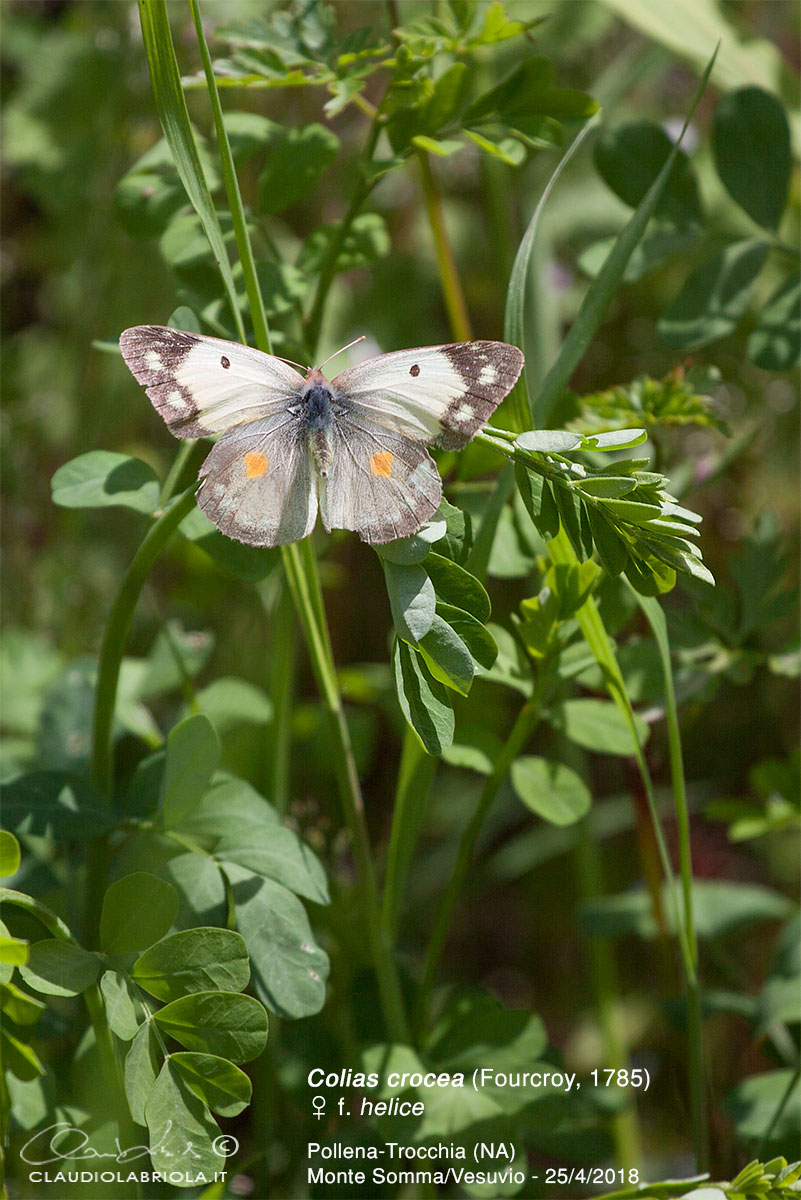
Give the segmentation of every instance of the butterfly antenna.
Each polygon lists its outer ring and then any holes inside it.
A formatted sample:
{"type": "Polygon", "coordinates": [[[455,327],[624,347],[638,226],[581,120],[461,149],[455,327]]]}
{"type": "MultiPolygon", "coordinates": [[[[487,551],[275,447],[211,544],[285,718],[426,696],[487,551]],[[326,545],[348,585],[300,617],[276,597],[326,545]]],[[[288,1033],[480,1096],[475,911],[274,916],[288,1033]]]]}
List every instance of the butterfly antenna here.
{"type": "Polygon", "coordinates": [[[367,335],[361,335],[331,355],[321,364],[316,369],[320,370],[330,361],[337,356],[365,339],[367,335]]]}
{"type": "Polygon", "coordinates": [[[274,357],[289,364],[297,367],[301,370],[305,372],[309,372],[309,368],[306,364],[301,364],[295,361],[282,356],[276,355],[271,355],[274,357]]]}

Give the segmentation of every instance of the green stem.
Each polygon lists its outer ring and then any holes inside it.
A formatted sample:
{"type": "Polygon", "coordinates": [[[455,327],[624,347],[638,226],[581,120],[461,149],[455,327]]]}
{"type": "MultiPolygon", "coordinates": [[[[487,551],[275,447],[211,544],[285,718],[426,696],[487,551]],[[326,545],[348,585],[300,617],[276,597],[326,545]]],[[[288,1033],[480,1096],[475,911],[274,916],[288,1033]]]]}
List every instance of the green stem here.
{"type": "MultiPolygon", "coordinates": [[[[345,215],[341,221],[336,225],[321,268],[313,302],[307,319],[305,339],[309,354],[315,356],[321,333],[322,323],[326,303],[330,289],[337,272],[337,261],[351,226],[374,186],[374,182],[364,178],[360,178],[355,188],[345,215]]],[[[365,158],[367,161],[371,156],[381,128],[375,119],[371,126],[365,158]]]]}
{"type": "MultiPolygon", "coordinates": [[[[616,1070],[628,1068],[629,1064],[625,1041],[620,1032],[620,1024],[616,1010],[620,990],[613,949],[608,938],[586,938],[586,947],[594,979],[597,1017],[603,1045],[603,1064],[616,1070]]],[[[621,1109],[612,1114],[611,1123],[618,1164],[626,1170],[639,1167],[641,1152],[635,1100],[632,1095],[621,1109]]],[[[589,829],[585,819],[581,824],[576,849],[579,880],[583,896],[592,900],[604,894],[602,854],[589,829]]]]}
{"type": "Polygon", "coordinates": [[[473,815],[460,840],[456,861],[436,914],[432,931],[426,951],[422,981],[419,992],[415,1028],[420,1036],[427,1025],[430,999],[441,956],[448,934],[457,900],[469,873],[478,837],[486,816],[512,764],[530,738],[539,720],[547,672],[542,668],[534,694],[523,706],[483,788],[473,815]]]}
{"type": "Polygon", "coordinates": [[[437,760],[426,753],[413,730],[407,725],[405,731],[392,815],[392,822],[386,864],[383,899],[383,922],[392,939],[396,939],[404,887],[425,813],[428,798],[437,768],[437,760]]]}
{"type": "Polygon", "coordinates": [[[224,125],[222,109],[211,58],[203,29],[198,0],[189,0],[205,75],[214,121],[224,183],[231,213],[233,226],[257,347],[265,353],[271,353],[271,343],[267,319],[257,275],[255,261],[247,228],[246,217],[230,145],[224,125]]]}
{"type": "Polygon", "coordinates": [[[703,1050],[703,1021],[701,987],[698,972],[698,947],[694,917],[691,830],[685,779],[681,738],[665,614],[656,599],[634,593],[652,629],[660,655],[665,693],[665,704],[673,794],[678,836],[679,866],[682,889],[685,936],[693,970],[685,975],[688,1035],[688,1061],[691,1101],[691,1112],[698,1171],[706,1171],[709,1166],[709,1143],[706,1104],[706,1075],[703,1050]]]}
{"type": "Polygon", "coordinates": [[[166,507],[148,531],[123,579],[104,631],[99,658],[94,719],[92,769],[93,782],[110,809],[113,785],[112,727],[120,667],[129,634],[134,612],[142,587],[156,560],[167,544],[178,526],[194,505],[194,488],[189,488],[166,507]]]}
{"type": "MultiPolygon", "coordinates": [[[[194,489],[190,488],[172,501],[151,526],[124,576],[107,621],[100,648],[96,689],[93,734],[92,775],[94,783],[108,810],[112,809],[113,787],[113,722],[120,668],[131,626],[135,608],[145,581],[156,560],[183,519],[194,505],[194,489]]],[[[107,837],[92,839],[87,858],[85,909],[86,938],[90,946],[96,943],[103,898],[105,891],[109,852],[107,837]]]]}
{"type": "Polygon", "coordinates": [[[428,152],[418,149],[417,156],[420,167],[425,205],[434,242],[443,296],[453,337],[459,341],[471,341],[473,336],[470,319],[459,275],[445,224],[440,193],[432,171],[428,152]]]}
{"type": "Polygon", "coordinates": [[[327,713],[334,756],[334,768],[359,876],[362,916],[367,931],[388,1035],[395,1041],[407,1042],[408,1032],[399,979],[390,941],[381,918],[380,903],[360,785],[342,698],[337,679],[316,564],[309,538],[300,543],[282,547],[283,562],[299,618],[303,627],[313,671],[327,713]]]}
{"type": "Polygon", "coordinates": [[[273,705],[273,717],[269,750],[268,783],[266,793],[280,814],[285,814],[289,804],[289,787],[291,752],[291,727],[296,655],[296,635],[292,595],[286,582],[282,579],[279,593],[269,613],[270,633],[270,694],[273,705]]]}

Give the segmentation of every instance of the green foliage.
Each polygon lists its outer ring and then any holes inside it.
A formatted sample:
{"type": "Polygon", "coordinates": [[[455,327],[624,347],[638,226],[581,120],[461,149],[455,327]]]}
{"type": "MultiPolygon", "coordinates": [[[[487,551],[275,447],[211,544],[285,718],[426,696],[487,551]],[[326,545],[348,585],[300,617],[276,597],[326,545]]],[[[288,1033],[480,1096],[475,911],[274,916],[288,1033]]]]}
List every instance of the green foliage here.
{"type": "MultiPolygon", "coordinates": [[[[795,253],[775,237],[787,209],[791,163],[790,131],[786,113],[779,98],[754,85],[724,95],[715,113],[711,145],[719,178],[733,200],[764,233],[760,236],[737,240],[728,233],[722,250],[717,232],[711,227],[705,240],[707,253],[663,313],[658,328],[666,345],[694,350],[733,334],[749,311],[755,286],[762,277],[772,250],[778,253],[783,279],[760,314],[747,346],[752,360],[765,370],[789,370],[799,362],[801,351],[795,270],[788,279],[785,268],[795,253]]],[[[606,131],[594,149],[596,166],[605,183],[627,204],[639,203],[669,155],[671,142],[662,128],[643,122],[606,131]]],[[[698,185],[684,154],[674,162],[670,180],[655,211],[664,227],[652,231],[628,277],[636,279],[659,266],[688,244],[685,229],[705,225],[698,185]]],[[[583,264],[592,274],[605,257],[605,246],[600,242],[584,255],[583,264]]]]}
{"type": "MultiPolygon", "coordinates": [[[[10,338],[11,403],[29,397],[7,456],[15,514],[24,533],[8,574],[27,561],[34,596],[0,646],[6,689],[0,866],[19,889],[0,892],[0,1008],[12,1161],[29,1132],[63,1118],[92,1140],[149,1141],[153,1168],[167,1173],[192,1143],[194,1169],[220,1170],[218,1118],[233,1119],[255,1194],[296,1194],[310,1136],[308,1070],[358,1061],[383,1077],[397,1070],[452,1072],[579,1069],[648,1049],[649,1062],[687,1061],[690,1087],[705,1091],[694,1048],[713,1013],[720,1052],[709,1099],[722,1156],[777,1154],[719,1185],[704,1177],[624,1188],[621,1195],[791,1196],[798,1171],[782,1158],[797,1128],[798,926],[789,862],[799,824],[798,758],[788,750],[789,681],[798,673],[794,584],[776,521],[751,519],[766,494],[787,524],[795,510],[781,486],[739,455],[749,436],[739,407],[755,410],[764,442],[789,409],[784,385],[740,366],[740,342],[762,372],[792,369],[801,344],[792,231],[791,129],[780,100],[745,77],[710,111],[711,153],[690,157],[654,119],[602,129],[593,153],[598,177],[634,214],[616,238],[577,130],[613,78],[643,112],[664,119],[662,64],[627,37],[603,7],[560,5],[531,39],[540,18],[496,0],[404,6],[341,7],[312,0],[233,20],[215,35],[228,57],[209,59],[199,6],[190,3],[205,71],[180,80],[174,45],[192,72],[196,62],[178,7],[140,0],[160,138],[141,86],[142,55],[116,11],[81,6],[45,29],[34,12],[9,14],[8,160],[24,213],[49,215],[46,243],[12,212],[12,318],[41,291],[42,320],[10,338]],[[490,429],[462,455],[435,451],[449,498],[415,536],[370,550],[343,536],[277,552],[230,542],[193,505],[190,486],[200,457],[185,446],[170,467],[119,367],[116,332],[146,319],[244,340],[309,363],[364,329],[386,348],[468,336],[444,324],[427,247],[433,234],[444,295],[464,292],[479,337],[503,335],[527,350],[528,370],[490,429]],[[470,910],[447,972],[529,997],[534,963],[538,1013],[437,983],[439,961],[460,903],[470,910]],[[719,367],[673,363],[648,340],[657,319],[666,346],[699,349],[727,336],[719,367]],[[659,820],[674,798],[684,905],[673,880],[659,820]],[[627,791],[647,800],[666,883],[659,892],[658,865],[627,791]],[[744,1080],[720,1014],[734,1014],[754,1074],[744,1080]],[[595,974],[554,972],[589,935],[595,974]],[[707,878],[691,879],[682,752],[693,791],[694,861],[707,878]],[[419,227],[416,158],[427,164],[430,231],[419,227]],[[639,1015],[618,1045],[611,1020],[624,995],[639,1015]],[[732,843],[721,873],[708,820],[726,822],[732,843]],[[77,67],[103,58],[105,88],[92,93],[77,67]],[[573,255],[592,280],[583,298],[565,282],[573,255]],[[736,518],[754,527],[733,552],[720,531],[736,518]],[[29,485],[55,468],[50,512],[29,485]],[[265,1057],[268,1011],[290,1022],[265,1057]],[[297,654],[287,579],[313,670],[297,654]],[[677,938],[682,980],[660,956],[668,936],[677,938]],[[537,206],[515,257],[518,212],[537,206]],[[40,287],[17,286],[21,261],[40,287]],[[741,440],[717,454],[729,423],[741,440]],[[247,1117],[254,1079],[260,1124],[247,1117]],[[547,152],[570,142],[555,169],[547,152]],[[666,1002],[683,982],[686,1006],[666,1002]]],[[[422,1085],[400,1095],[426,1104],[416,1121],[354,1119],[342,1130],[357,1141],[503,1143],[523,1171],[540,1162],[635,1162],[626,1096],[531,1087],[446,1090],[422,1085]]],[[[688,1141],[686,1109],[655,1088],[644,1133],[648,1161],[664,1128],[688,1141]]],[[[704,1118],[690,1119],[701,1159],[704,1118]]],[[[698,31],[687,13],[687,54],[698,31]]]]}

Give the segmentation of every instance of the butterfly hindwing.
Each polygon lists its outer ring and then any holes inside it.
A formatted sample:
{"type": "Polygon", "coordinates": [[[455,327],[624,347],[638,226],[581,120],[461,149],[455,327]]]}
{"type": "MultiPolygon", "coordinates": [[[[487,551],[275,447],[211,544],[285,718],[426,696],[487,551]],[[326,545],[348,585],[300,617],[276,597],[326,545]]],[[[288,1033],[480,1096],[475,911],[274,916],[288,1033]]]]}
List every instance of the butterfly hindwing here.
{"type": "Polygon", "coordinates": [[[240,344],[161,326],[140,326],[125,330],[119,339],[122,355],[137,380],[146,386],[148,396],[174,436],[181,438],[196,438],[218,433],[244,422],[253,420],[284,408],[303,386],[303,377],[281,360],[240,344]]]}
{"type": "Polygon", "coordinates": [[[332,434],[331,460],[327,476],[320,484],[320,506],[324,527],[353,530],[369,544],[382,544],[414,533],[438,508],[442,494],[442,484],[437,468],[424,446],[403,435],[392,432],[354,413],[345,426],[338,425],[332,434]]]}
{"type": "Polygon", "coordinates": [[[342,372],[332,383],[364,416],[385,428],[429,444],[436,443],[447,449],[461,449],[488,419],[517,381],[523,364],[523,356],[516,347],[494,341],[475,341],[397,351],[364,361],[342,372]]]}
{"type": "Polygon", "coordinates": [[[254,546],[277,546],[296,541],[310,534],[316,521],[318,506],[316,485],[302,421],[297,416],[282,413],[242,425],[223,434],[212,448],[200,471],[202,483],[197,495],[198,505],[212,522],[227,536],[254,546]]]}

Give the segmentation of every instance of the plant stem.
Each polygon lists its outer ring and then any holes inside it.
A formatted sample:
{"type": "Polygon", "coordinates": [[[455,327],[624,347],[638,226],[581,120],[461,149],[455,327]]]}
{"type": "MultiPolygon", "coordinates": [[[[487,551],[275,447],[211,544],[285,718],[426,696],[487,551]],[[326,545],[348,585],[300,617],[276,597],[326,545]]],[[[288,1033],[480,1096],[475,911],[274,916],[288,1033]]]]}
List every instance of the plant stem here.
{"type": "Polygon", "coordinates": [[[418,149],[417,156],[420,167],[424,199],[435,248],[443,296],[453,336],[459,341],[471,341],[473,336],[468,310],[444,220],[441,197],[431,167],[428,152],[418,149]]]}
{"type": "Polygon", "coordinates": [[[383,921],[392,939],[396,938],[404,887],[425,813],[425,809],[437,767],[437,760],[425,751],[411,728],[406,726],[396,787],[389,844],[387,852],[383,899],[383,921]]]}
{"type": "MultiPolygon", "coordinates": [[[[121,661],[126,647],[135,608],[145,581],[157,558],[167,544],[180,523],[194,505],[194,489],[190,488],[171,502],[152,525],[124,576],[107,621],[100,648],[94,713],[92,768],[93,781],[107,808],[111,811],[113,796],[113,722],[121,661]]],[[[85,928],[88,945],[96,943],[103,897],[105,892],[109,850],[106,836],[92,840],[88,850],[87,861],[85,907],[85,928]]]]}
{"type": "MultiPolygon", "coordinates": [[[[325,306],[330,289],[337,272],[337,260],[353,221],[373,189],[374,182],[364,178],[360,178],[354,190],[347,210],[342,220],[335,226],[318,279],[315,295],[306,323],[305,340],[309,352],[313,357],[316,352],[320,337],[325,306]]],[[[377,121],[373,121],[368,139],[368,152],[366,157],[370,157],[378,137],[380,127],[377,121]]]]}
{"type": "MultiPolygon", "coordinates": [[[[621,1036],[615,1010],[615,1001],[620,992],[614,955],[609,938],[586,938],[586,947],[594,979],[597,1017],[603,1045],[604,1063],[615,1070],[627,1068],[629,1064],[625,1041],[621,1036]]],[[[627,1170],[640,1167],[640,1142],[635,1099],[628,1098],[625,1106],[613,1114],[611,1121],[618,1165],[627,1170]]],[[[598,846],[591,836],[586,819],[581,824],[576,849],[579,882],[583,896],[593,900],[604,893],[602,856],[598,846]]]]}
{"type": "Polygon", "coordinates": [[[272,734],[269,747],[267,796],[281,815],[285,814],[288,807],[291,752],[291,725],[296,653],[296,632],[293,601],[286,579],[281,581],[279,593],[269,610],[270,632],[270,694],[273,706],[272,734]]]}
{"type": "Polygon", "coordinates": [[[682,889],[684,925],[688,951],[693,970],[685,973],[688,1038],[688,1060],[692,1115],[697,1171],[706,1171],[709,1165],[709,1143],[706,1104],[706,1076],[703,1048],[703,1019],[701,990],[698,969],[698,947],[694,917],[691,831],[684,770],[681,738],[665,614],[656,599],[634,593],[651,627],[660,655],[665,693],[665,704],[673,794],[678,836],[679,866],[682,889]]]}
{"type": "Polygon", "coordinates": [[[317,568],[309,538],[300,543],[282,547],[284,566],[304,632],[317,685],[327,712],[334,755],[334,767],[359,875],[362,914],[368,934],[387,1030],[393,1041],[408,1041],[408,1033],[399,980],[390,942],[381,918],[380,903],[365,817],[362,795],[341,695],[336,675],[329,634],[324,612],[317,568]]]}
{"type": "Polygon", "coordinates": [[[422,1035],[427,1024],[431,993],[435,980],[442,951],[447,938],[455,906],[470,869],[477,840],[485,818],[512,764],[530,738],[539,720],[547,671],[541,669],[533,696],[524,704],[483,788],[473,815],[460,840],[455,864],[439,905],[426,951],[422,982],[419,991],[415,1026],[418,1036],[422,1035]]]}

